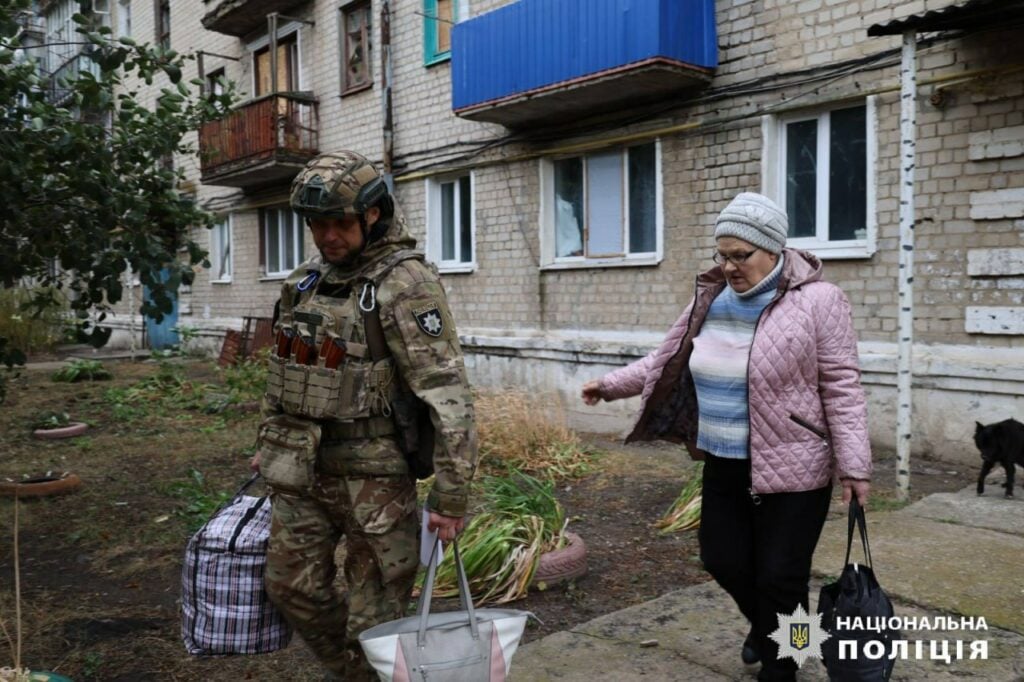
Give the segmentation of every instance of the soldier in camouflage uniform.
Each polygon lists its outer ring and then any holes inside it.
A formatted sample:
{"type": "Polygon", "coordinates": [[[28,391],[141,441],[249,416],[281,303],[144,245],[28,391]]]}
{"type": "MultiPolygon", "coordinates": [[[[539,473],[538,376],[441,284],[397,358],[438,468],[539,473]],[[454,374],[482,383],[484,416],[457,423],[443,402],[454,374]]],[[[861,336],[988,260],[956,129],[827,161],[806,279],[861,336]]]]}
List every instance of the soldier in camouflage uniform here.
{"type": "Polygon", "coordinates": [[[439,276],[421,257],[383,180],[365,158],[349,151],[314,158],[292,183],[291,207],[306,219],[320,254],[288,276],[281,291],[277,354],[272,359],[259,448],[253,463],[270,485],[273,507],[266,579],[268,594],[334,677],[349,680],[376,679],[356,639],[367,627],[404,616],[418,564],[418,528],[415,487],[395,416],[403,392],[429,414],[436,477],[428,498],[429,526],[449,541],[463,528],[468,488],[476,467],[477,449],[473,406],[459,342],[439,276]],[[334,552],[342,536],[346,540],[345,576],[347,599],[332,587],[336,572],[334,552]],[[325,358],[317,352],[333,343],[346,350],[337,372],[325,369],[325,358]],[[303,367],[290,350],[311,343],[314,361],[303,367]],[[308,446],[312,461],[304,472],[300,450],[287,450],[298,442],[308,446]],[[385,342],[373,344],[374,325],[385,342]]]}

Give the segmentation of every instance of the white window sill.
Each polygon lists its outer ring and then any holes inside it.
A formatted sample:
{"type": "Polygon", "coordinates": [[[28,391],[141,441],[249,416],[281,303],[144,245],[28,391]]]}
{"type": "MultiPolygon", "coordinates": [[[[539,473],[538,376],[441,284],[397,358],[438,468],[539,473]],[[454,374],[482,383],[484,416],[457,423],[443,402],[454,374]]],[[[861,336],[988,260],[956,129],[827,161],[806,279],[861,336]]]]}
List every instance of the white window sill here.
{"type": "Polygon", "coordinates": [[[830,243],[806,239],[788,239],[786,247],[809,251],[822,260],[855,259],[867,259],[872,257],[876,249],[869,246],[866,240],[830,243]]]}
{"type": "Polygon", "coordinates": [[[659,265],[663,258],[652,254],[648,256],[629,258],[577,258],[560,260],[542,265],[540,269],[546,271],[605,268],[634,267],[649,267],[659,265]]]}
{"type": "Polygon", "coordinates": [[[283,273],[279,274],[271,274],[262,276],[258,280],[259,282],[280,281],[286,279],[289,273],[283,273]]]}
{"type": "Polygon", "coordinates": [[[469,274],[474,273],[477,269],[477,263],[457,263],[448,264],[440,263],[437,266],[439,274],[469,274]]]}
{"type": "Polygon", "coordinates": [[[229,278],[225,279],[220,279],[210,280],[211,285],[230,285],[233,281],[229,278]]]}

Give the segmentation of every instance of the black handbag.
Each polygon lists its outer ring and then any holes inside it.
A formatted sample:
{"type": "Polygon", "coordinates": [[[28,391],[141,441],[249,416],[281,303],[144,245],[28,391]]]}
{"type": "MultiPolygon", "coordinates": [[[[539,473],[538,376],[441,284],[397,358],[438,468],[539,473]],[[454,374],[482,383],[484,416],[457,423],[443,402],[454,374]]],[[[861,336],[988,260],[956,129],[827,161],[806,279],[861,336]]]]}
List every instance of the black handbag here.
{"type": "Polygon", "coordinates": [[[822,653],[829,677],[834,682],[876,682],[889,680],[895,663],[892,657],[894,642],[900,639],[899,629],[889,627],[894,611],[891,601],[882,589],[875,574],[868,540],[864,510],[854,496],[849,506],[847,551],[843,569],[838,581],[822,587],[817,608],[823,628],[832,635],[822,646],[822,653]],[[855,523],[858,528],[867,565],[849,564],[855,523]],[[839,629],[840,618],[844,627],[839,629]]]}

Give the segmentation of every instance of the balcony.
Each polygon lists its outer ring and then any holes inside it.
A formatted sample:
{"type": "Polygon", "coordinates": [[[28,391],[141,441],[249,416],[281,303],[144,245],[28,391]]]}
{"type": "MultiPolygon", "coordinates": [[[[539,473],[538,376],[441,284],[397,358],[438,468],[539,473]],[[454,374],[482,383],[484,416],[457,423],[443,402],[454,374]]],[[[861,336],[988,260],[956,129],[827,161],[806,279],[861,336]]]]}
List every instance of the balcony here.
{"type": "Polygon", "coordinates": [[[241,38],[258,28],[265,28],[267,23],[267,15],[273,12],[286,12],[301,4],[307,0],[219,0],[211,11],[207,12],[201,19],[202,26],[208,30],[241,38]]]}
{"type": "Polygon", "coordinates": [[[234,110],[222,119],[204,124],[199,134],[201,169],[201,182],[208,184],[229,186],[246,189],[254,189],[291,180],[304,165],[318,153],[318,113],[316,100],[307,94],[291,92],[268,95],[251,101],[234,110]]]}
{"type": "Polygon", "coordinates": [[[91,73],[98,78],[100,74],[99,66],[85,54],[80,52],[70,57],[54,70],[50,77],[48,99],[57,106],[64,106],[70,103],[74,94],[71,88],[67,87],[68,82],[76,81],[82,73],[91,73]]]}
{"type": "Polygon", "coordinates": [[[665,99],[707,85],[718,62],[714,0],[521,0],[453,26],[451,72],[454,113],[464,118],[515,127],[565,121],[584,116],[615,111],[665,99]]]}

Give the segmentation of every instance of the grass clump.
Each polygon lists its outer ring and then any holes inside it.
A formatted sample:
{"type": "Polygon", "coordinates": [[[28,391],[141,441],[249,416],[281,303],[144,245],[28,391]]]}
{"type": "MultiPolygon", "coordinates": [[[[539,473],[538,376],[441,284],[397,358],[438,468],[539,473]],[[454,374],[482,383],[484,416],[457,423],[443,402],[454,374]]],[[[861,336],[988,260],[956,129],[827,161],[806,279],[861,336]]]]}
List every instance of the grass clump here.
{"type": "Polygon", "coordinates": [[[560,407],[520,392],[505,391],[501,393],[477,395],[475,399],[481,466],[485,472],[497,474],[511,469],[550,479],[578,478],[588,473],[590,461],[594,454],[566,424],[564,414],[560,407]]]}
{"type": "Polygon", "coordinates": [[[701,520],[702,486],[702,480],[703,462],[698,462],[692,470],[691,477],[686,483],[679,495],[667,511],[654,525],[664,534],[698,528],[701,520]]]}
{"type": "Polygon", "coordinates": [[[54,382],[74,383],[85,381],[111,380],[112,375],[108,370],[104,368],[101,362],[96,360],[77,359],[72,361],[66,366],[55,372],[52,378],[54,382]]]}
{"type": "Polygon", "coordinates": [[[65,412],[47,411],[38,415],[32,423],[32,429],[54,429],[68,426],[71,420],[69,414],[65,412]]]}
{"type": "MultiPolygon", "coordinates": [[[[459,537],[460,551],[475,604],[506,603],[526,596],[541,555],[564,545],[565,513],[554,495],[554,482],[541,480],[520,472],[513,472],[509,477],[487,477],[482,483],[484,501],[482,510],[474,516],[459,537]]],[[[437,596],[448,597],[459,594],[453,553],[448,552],[438,566],[434,591],[437,596]]]]}
{"type": "Polygon", "coordinates": [[[194,533],[222,506],[232,498],[232,493],[225,491],[211,490],[202,472],[193,468],[188,470],[188,478],[183,481],[178,481],[171,484],[169,488],[172,495],[182,500],[181,504],[174,513],[185,521],[186,527],[189,534],[194,533]]]}

